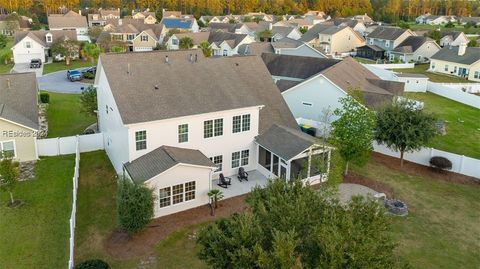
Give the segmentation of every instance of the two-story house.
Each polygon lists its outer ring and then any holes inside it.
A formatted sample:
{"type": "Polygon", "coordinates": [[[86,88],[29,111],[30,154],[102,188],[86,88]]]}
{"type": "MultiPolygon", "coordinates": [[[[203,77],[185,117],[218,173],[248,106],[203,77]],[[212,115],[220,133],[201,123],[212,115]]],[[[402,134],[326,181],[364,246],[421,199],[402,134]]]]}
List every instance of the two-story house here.
{"type": "Polygon", "coordinates": [[[378,26],[370,33],[366,37],[366,41],[364,47],[359,48],[362,57],[371,58],[367,56],[372,56],[372,59],[377,59],[378,55],[382,55],[387,58],[390,57],[390,52],[406,39],[407,37],[416,35],[412,31],[408,29],[404,29],[396,27],[378,26]]]}
{"type": "Polygon", "coordinates": [[[120,9],[100,9],[99,8],[98,13],[92,13],[88,14],[88,23],[89,27],[100,26],[104,26],[106,25],[108,20],[116,20],[120,19],[120,9]]]}
{"type": "Polygon", "coordinates": [[[390,52],[390,60],[393,61],[397,59],[405,63],[410,62],[424,63],[430,61],[431,56],[438,52],[441,48],[434,40],[427,37],[421,36],[409,36],[401,43],[390,52]]]}
{"type": "Polygon", "coordinates": [[[38,109],[38,103],[37,99],[38,93],[36,77],[34,73],[15,73],[11,74],[0,74],[0,160],[4,157],[9,157],[21,162],[28,161],[33,161],[38,159],[37,148],[37,136],[39,128],[38,109]]]}
{"type": "Polygon", "coordinates": [[[77,34],[77,40],[82,41],[90,41],[88,34],[88,27],[87,18],[81,15],[81,13],[77,13],[73,11],[70,11],[64,14],[48,14],[48,25],[50,30],[75,30],[77,34]]]}
{"type": "Polygon", "coordinates": [[[146,11],[140,12],[139,12],[132,10],[132,18],[138,20],[143,21],[144,24],[153,24],[157,23],[155,12],[146,11]]]}
{"type": "Polygon", "coordinates": [[[441,32],[441,38],[439,42],[441,47],[450,46],[459,46],[464,43],[468,44],[470,40],[463,32],[455,31],[451,31],[453,32],[441,32]]]}
{"type": "Polygon", "coordinates": [[[356,48],[364,45],[366,43],[361,35],[348,26],[337,26],[329,24],[316,24],[305,33],[299,40],[303,42],[307,43],[313,47],[318,49],[328,55],[334,55],[354,52],[356,48]]]}
{"type": "MultiPolygon", "coordinates": [[[[24,63],[29,63],[33,59],[39,59],[44,63],[48,57],[56,57],[56,60],[61,60],[58,55],[52,55],[51,46],[56,42],[60,42],[66,40],[72,40],[76,41],[77,39],[76,30],[38,30],[36,31],[24,31],[16,32],[14,36],[14,43],[12,47],[13,57],[15,64],[24,63]]],[[[77,54],[72,58],[78,58],[77,54]]]]}
{"type": "Polygon", "coordinates": [[[311,164],[311,156],[318,154],[328,159],[329,149],[321,147],[309,136],[301,132],[260,58],[252,56],[244,57],[204,58],[202,52],[197,50],[180,51],[163,51],[123,54],[104,54],[100,56],[95,83],[97,91],[99,125],[104,137],[106,151],[116,171],[137,183],[142,183],[153,189],[156,195],[155,206],[155,218],[209,203],[207,192],[214,188],[218,188],[216,179],[222,174],[231,178],[231,185],[222,190],[226,197],[246,193],[248,184],[265,183],[268,177],[303,178],[311,182],[325,180],[324,174],[311,164]],[[249,172],[249,181],[240,182],[236,177],[240,166],[249,172]]]}
{"type": "Polygon", "coordinates": [[[166,42],[167,49],[172,50],[176,50],[180,49],[180,40],[185,37],[191,38],[193,46],[193,49],[197,48],[200,43],[204,42],[208,42],[210,32],[199,32],[195,33],[191,32],[187,32],[185,33],[181,33],[173,34],[166,42]]]}
{"type": "Polygon", "coordinates": [[[246,44],[240,45],[238,52],[239,55],[256,55],[260,56],[263,53],[273,53],[283,55],[301,56],[323,58],[327,58],[327,56],[306,43],[297,40],[286,38],[284,38],[275,42],[257,42],[246,44]]]}
{"type": "Polygon", "coordinates": [[[209,35],[208,40],[211,49],[214,56],[229,56],[238,55],[238,51],[240,46],[244,44],[249,44],[255,42],[253,38],[247,35],[243,34],[235,34],[227,32],[219,31],[212,31],[209,35]]]}

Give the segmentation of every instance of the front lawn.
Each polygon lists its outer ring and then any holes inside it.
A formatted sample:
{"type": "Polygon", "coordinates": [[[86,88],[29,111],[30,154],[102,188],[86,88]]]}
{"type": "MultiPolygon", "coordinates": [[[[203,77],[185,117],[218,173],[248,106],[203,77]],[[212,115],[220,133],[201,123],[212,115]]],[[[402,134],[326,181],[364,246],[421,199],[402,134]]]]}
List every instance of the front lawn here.
{"type": "Polygon", "coordinates": [[[25,204],[20,208],[12,209],[5,206],[9,196],[5,193],[0,193],[0,268],[66,268],[68,263],[69,218],[71,210],[72,180],[74,169],[74,155],[43,158],[36,165],[37,178],[19,183],[14,193],[14,198],[23,200],[25,204]]]}
{"type": "Polygon", "coordinates": [[[85,67],[96,66],[96,64],[97,63],[93,64],[89,61],[87,61],[80,59],[78,59],[74,61],[71,61],[69,65],[66,65],[64,61],[58,62],[54,62],[47,64],[44,65],[43,72],[44,75],[50,73],[65,70],[81,68],[85,67]]]}
{"type": "Polygon", "coordinates": [[[47,111],[48,125],[48,137],[55,137],[70,136],[80,134],[90,125],[96,122],[96,118],[81,112],[82,106],[80,102],[80,94],[70,94],[49,92],[50,98],[50,103],[47,111]]]}
{"type": "Polygon", "coordinates": [[[438,118],[445,121],[447,134],[443,136],[439,134],[428,146],[458,154],[480,159],[480,110],[440,96],[432,93],[405,93],[404,95],[409,98],[425,102],[425,110],[436,114],[438,118]]]}
{"type": "Polygon", "coordinates": [[[398,240],[399,244],[397,251],[401,258],[409,262],[412,268],[455,268],[472,269],[480,267],[480,256],[477,252],[480,248],[480,228],[478,224],[480,219],[480,200],[478,199],[479,185],[466,185],[444,181],[426,176],[420,176],[391,169],[372,159],[364,168],[354,167],[355,171],[363,175],[389,185],[393,188],[396,198],[406,202],[409,212],[407,217],[393,217],[393,225],[394,237],[398,240]]]}
{"type": "Polygon", "coordinates": [[[429,77],[430,81],[434,82],[443,83],[475,83],[473,82],[463,78],[436,73],[426,71],[429,69],[429,64],[415,64],[415,67],[413,68],[397,69],[393,69],[392,71],[404,73],[412,73],[423,74],[429,77]]]}

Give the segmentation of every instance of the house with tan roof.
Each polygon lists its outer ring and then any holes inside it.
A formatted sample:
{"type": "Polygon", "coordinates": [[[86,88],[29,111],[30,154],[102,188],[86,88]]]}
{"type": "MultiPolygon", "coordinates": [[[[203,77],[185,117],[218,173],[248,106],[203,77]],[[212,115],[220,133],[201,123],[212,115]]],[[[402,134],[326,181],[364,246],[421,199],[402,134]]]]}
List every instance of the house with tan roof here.
{"type": "Polygon", "coordinates": [[[328,55],[340,55],[346,53],[350,53],[354,52],[356,48],[364,45],[365,41],[361,35],[348,26],[338,26],[327,24],[316,24],[303,35],[299,40],[306,43],[328,55]]]}
{"type": "Polygon", "coordinates": [[[271,54],[263,54],[262,58],[273,79],[295,118],[300,123],[305,120],[318,123],[315,127],[319,128],[325,124],[329,124],[336,119],[333,115],[328,122],[324,122],[324,116],[321,112],[328,110],[332,113],[336,108],[342,109],[339,99],[344,97],[356,90],[360,91],[367,107],[374,109],[394,100],[395,96],[403,95],[404,83],[393,81],[382,80],[349,56],[343,60],[271,54]]]}
{"type": "MultiPolygon", "coordinates": [[[[39,30],[35,31],[28,31],[16,32],[14,36],[14,43],[12,47],[13,56],[15,64],[24,63],[29,63],[33,59],[40,59],[43,63],[50,57],[55,57],[57,61],[62,59],[62,56],[57,55],[53,55],[50,49],[55,42],[61,42],[67,40],[72,40],[77,41],[77,35],[75,30],[39,30]]],[[[72,58],[76,58],[79,56],[77,55],[72,58]]]]}
{"type": "Polygon", "coordinates": [[[29,161],[33,161],[38,159],[37,148],[37,137],[39,129],[38,100],[38,91],[35,73],[14,73],[10,74],[0,74],[0,159],[8,157],[20,162],[29,161]]]}
{"type": "Polygon", "coordinates": [[[77,40],[82,41],[90,41],[88,34],[88,27],[87,18],[81,15],[81,13],[77,13],[73,11],[70,11],[64,14],[48,14],[48,25],[50,30],[75,30],[77,34],[77,40]]]}
{"type": "Polygon", "coordinates": [[[271,177],[289,178],[300,178],[313,185],[328,179],[328,173],[311,164],[311,157],[317,155],[329,160],[331,148],[323,148],[312,137],[302,133],[261,59],[255,56],[239,57],[205,58],[200,50],[181,50],[118,54],[104,54],[100,56],[96,77],[99,125],[103,135],[107,154],[117,173],[126,177],[136,184],[144,184],[153,190],[156,195],[154,213],[156,218],[207,204],[209,200],[207,193],[213,189],[221,189],[226,198],[244,194],[256,185],[263,186],[271,177]]]}
{"type": "Polygon", "coordinates": [[[26,31],[30,29],[32,24],[32,19],[28,17],[19,15],[16,15],[16,13],[11,13],[13,14],[0,14],[0,34],[2,34],[8,36],[13,36],[16,31],[26,31]]]}
{"type": "Polygon", "coordinates": [[[108,20],[116,20],[120,19],[120,10],[119,8],[117,9],[100,9],[99,8],[98,13],[89,13],[87,17],[88,19],[88,23],[89,27],[100,26],[104,26],[106,25],[108,20]]]}
{"type": "Polygon", "coordinates": [[[187,32],[185,33],[180,33],[174,34],[166,41],[167,49],[172,50],[178,50],[179,48],[179,43],[182,38],[187,37],[191,38],[192,39],[193,47],[191,48],[195,49],[198,48],[198,45],[203,42],[208,42],[209,36],[210,36],[210,32],[199,32],[197,33],[187,32]]]}
{"type": "Polygon", "coordinates": [[[134,19],[143,21],[144,24],[153,24],[157,23],[155,12],[146,11],[140,12],[139,12],[132,10],[132,18],[134,19]]]}

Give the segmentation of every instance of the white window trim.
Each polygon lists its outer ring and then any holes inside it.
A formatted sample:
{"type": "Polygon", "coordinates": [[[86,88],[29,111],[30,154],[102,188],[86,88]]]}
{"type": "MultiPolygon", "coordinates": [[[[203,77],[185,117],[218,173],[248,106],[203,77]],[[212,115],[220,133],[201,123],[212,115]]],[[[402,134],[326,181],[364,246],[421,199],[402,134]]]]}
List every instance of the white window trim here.
{"type": "MultiPolygon", "coordinates": [[[[4,147],[3,144],[9,142],[13,142],[13,145],[14,155],[11,157],[16,158],[17,158],[17,154],[16,141],[14,140],[3,140],[5,141],[0,141],[0,153],[2,152],[4,147]]],[[[1,156],[0,154],[0,159],[2,159],[1,156]]]]}
{"type": "Polygon", "coordinates": [[[135,131],[134,134],[135,150],[138,151],[146,150],[148,148],[147,139],[147,131],[145,130],[137,130],[139,131],[135,131]],[[146,139],[142,140],[137,141],[137,132],[142,132],[145,131],[145,138],[146,139]],[[145,148],[143,149],[137,149],[137,142],[143,142],[141,141],[145,141],[145,148]]]}
{"type": "Polygon", "coordinates": [[[177,129],[177,139],[178,143],[182,144],[184,143],[188,143],[189,141],[189,124],[187,123],[181,123],[183,124],[178,124],[177,129]],[[180,129],[179,131],[180,126],[183,126],[181,125],[185,125],[187,126],[187,130],[186,133],[180,133],[180,129]],[[187,135],[187,137],[186,141],[180,141],[180,135],[182,135],[185,134],[187,135]]]}
{"type": "Polygon", "coordinates": [[[221,137],[223,136],[225,131],[224,126],[225,128],[225,123],[224,118],[217,118],[213,119],[205,120],[203,122],[203,138],[206,139],[212,139],[217,137],[221,137]],[[205,122],[207,122],[208,121],[212,121],[212,136],[208,137],[205,137],[205,122]],[[215,121],[217,120],[222,120],[222,134],[220,135],[215,135],[215,121]]]}

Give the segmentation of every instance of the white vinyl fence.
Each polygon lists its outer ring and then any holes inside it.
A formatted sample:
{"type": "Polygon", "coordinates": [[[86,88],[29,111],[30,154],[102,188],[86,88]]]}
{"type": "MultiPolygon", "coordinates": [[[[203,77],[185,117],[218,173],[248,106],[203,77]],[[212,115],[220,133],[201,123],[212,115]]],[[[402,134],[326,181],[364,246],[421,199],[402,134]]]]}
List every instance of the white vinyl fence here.
{"type": "Polygon", "coordinates": [[[74,242],[75,236],[76,214],[77,191],[78,185],[79,170],[80,160],[80,139],[77,138],[75,144],[75,164],[73,180],[72,203],[72,207],[71,216],[69,222],[70,231],[69,246],[69,254],[68,269],[73,269],[74,265],[74,242]]]}
{"type": "Polygon", "coordinates": [[[98,133],[94,134],[76,136],[61,137],[45,139],[37,139],[38,156],[56,156],[60,155],[73,154],[76,152],[77,143],[78,141],[79,152],[86,152],[104,149],[103,138],[103,133],[98,133]]]}
{"type": "MultiPolygon", "coordinates": [[[[427,87],[427,91],[453,100],[473,107],[480,109],[480,96],[465,92],[462,90],[461,86],[454,86],[454,84],[441,84],[432,82],[428,82],[427,87]]],[[[459,84],[462,85],[464,84],[459,84]]]]}
{"type": "Polygon", "coordinates": [[[470,93],[480,93],[480,83],[435,83],[437,84],[451,88],[459,89],[465,92],[470,93]]]}
{"type": "MultiPolygon", "coordinates": [[[[422,148],[421,150],[414,152],[404,154],[404,159],[408,161],[412,162],[426,166],[430,166],[429,162],[431,157],[438,156],[444,157],[452,162],[452,172],[454,172],[465,175],[477,178],[480,178],[480,160],[452,153],[439,150],[432,148],[422,148]]],[[[398,158],[400,157],[400,153],[391,150],[385,146],[374,142],[374,151],[380,153],[390,156],[398,158]]]]}

